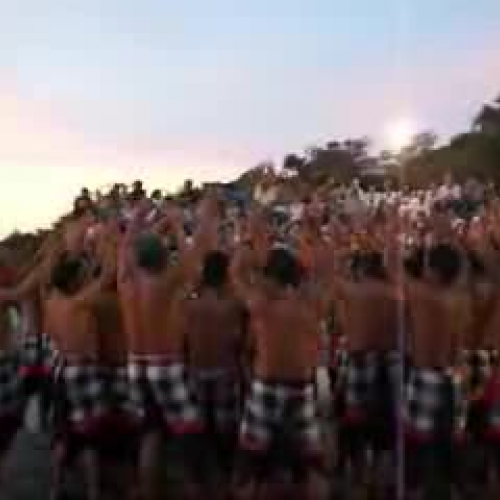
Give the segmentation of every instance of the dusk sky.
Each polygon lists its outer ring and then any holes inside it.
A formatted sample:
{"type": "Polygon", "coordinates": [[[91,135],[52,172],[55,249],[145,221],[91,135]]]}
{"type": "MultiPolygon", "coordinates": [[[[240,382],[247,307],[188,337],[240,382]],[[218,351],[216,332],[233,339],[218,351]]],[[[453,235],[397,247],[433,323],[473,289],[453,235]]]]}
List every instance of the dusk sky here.
{"type": "Polygon", "coordinates": [[[112,181],[129,181],[141,176],[149,186],[177,187],[186,176],[196,180],[227,179],[265,159],[280,161],[282,155],[329,139],[368,135],[382,148],[386,129],[397,120],[410,120],[418,130],[431,128],[444,138],[466,127],[483,102],[494,98],[500,91],[500,0],[245,0],[140,0],[0,0],[0,208],[0,237],[16,228],[24,230],[46,224],[68,209],[71,198],[81,186],[96,187],[112,181]]]}

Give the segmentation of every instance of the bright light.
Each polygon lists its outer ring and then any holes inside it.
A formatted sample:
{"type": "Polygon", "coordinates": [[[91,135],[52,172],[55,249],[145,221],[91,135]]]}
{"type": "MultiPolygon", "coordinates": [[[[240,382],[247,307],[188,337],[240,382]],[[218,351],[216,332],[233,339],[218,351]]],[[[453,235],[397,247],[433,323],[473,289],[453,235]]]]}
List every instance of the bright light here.
{"type": "Polygon", "coordinates": [[[416,124],[409,119],[405,118],[400,118],[388,124],[385,132],[387,147],[394,152],[398,152],[409,145],[416,132],[416,124]]]}

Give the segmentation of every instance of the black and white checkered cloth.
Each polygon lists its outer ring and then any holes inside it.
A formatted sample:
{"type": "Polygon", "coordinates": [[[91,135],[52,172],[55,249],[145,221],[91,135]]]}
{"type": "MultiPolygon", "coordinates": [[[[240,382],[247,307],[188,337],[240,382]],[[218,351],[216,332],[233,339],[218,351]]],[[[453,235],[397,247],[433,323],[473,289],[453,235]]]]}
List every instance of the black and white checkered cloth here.
{"type": "Polygon", "coordinates": [[[251,385],[245,404],[243,419],[240,430],[240,443],[243,448],[266,451],[279,431],[285,429],[289,430],[290,435],[306,453],[321,453],[321,436],[316,398],[313,383],[296,384],[276,383],[270,383],[254,380],[251,385]]]}
{"type": "Polygon", "coordinates": [[[494,434],[499,441],[500,439],[500,381],[498,375],[495,381],[493,386],[495,393],[491,395],[492,403],[491,407],[488,409],[487,418],[487,425],[488,431],[494,434]]]}
{"type": "Polygon", "coordinates": [[[378,364],[377,352],[356,352],[354,353],[349,353],[346,361],[345,372],[345,400],[347,408],[361,408],[365,407],[371,402],[377,374],[378,364]]]}
{"type": "Polygon", "coordinates": [[[402,356],[396,351],[381,352],[371,351],[362,352],[348,353],[343,370],[345,371],[344,381],[345,387],[344,391],[345,395],[346,412],[351,415],[355,414],[364,418],[370,418],[370,411],[376,401],[381,397],[389,396],[379,394],[380,390],[378,385],[380,370],[387,370],[388,382],[389,385],[384,389],[391,391],[390,397],[396,401],[398,386],[399,388],[404,375],[402,369],[402,356]]]}
{"type": "Polygon", "coordinates": [[[242,386],[240,378],[235,370],[192,370],[190,374],[194,392],[202,414],[207,420],[207,416],[211,414],[218,431],[229,431],[237,429],[241,417],[242,403],[242,386]]]}
{"type": "Polygon", "coordinates": [[[129,395],[129,412],[141,423],[146,423],[152,415],[157,415],[173,434],[195,433],[200,432],[203,427],[198,405],[189,382],[187,368],[181,363],[162,363],[146,360],[130,360],[128,367],[129,395]]]}
{"type": "Polygon", "coordinates": [[[68,425],[76,431],[82,431],[93,430],[108,409],[108,400],[105,380],[102,368],[95,363],[90,361],[70,362],[65,360],[56,368],[55,381],[55,400],[57,419],[57,425],[68,425]]]}
{"type": "Polygon", "coordinates": [[[469,374],[467,382],[469,389],[474,390],[483,387],[491,375],[494,364],[494,357],[492,351],[485,349],[476,349],[478,350],[464,351],[463,353],[463,357],[466,368],[467,367],[469,374]]]}
{"type": "Polygon", "coordinates": [[[24,372],[30,373],[30,369],[39,373],[42,369],[46,374],[50,374],[54,369],[57,364],[58,353],[52,340],[47,334],[41,334],[40,336],[32,335],[25,338],[21,343],[19,351],[19,363],[24,372]]]}
{"type": "Polygon", "coordinates": [[[4,353],[0,353],[0,418],[7,416],[9,417],[17,415],[22,409],[22,400],[19,380],[17,376],[17,361],[14,355],[4,353]]]}
{"type": "Polygon", "coordinates": [[[465,430],[467,411],[467,404],[464,395],[463,381],[457,376],[444,369],[432,369],[412,368],[409,378],[404,405],[404,417],[406,426],[410,432],[430,438],[441,437],[437,435],[441,430],[441,420],[443,413],[449,413],[449,430],[453,437],[460,437],[465,430]],[[452,406],[447,409],[447,405],[452,406]]]}
{"type": "Polygon", "coordinates": [[[118,414],[116,413],[122,414],[127,413],[129,392],[128,377],[128,371],[127,366],[106,366],[102,368],[104,375],[107,402],[107,406],[111,413],[118,414]]]}
{"type": "Polygon", "coordinates": [[[344,336],[339,339],[338,345],[332,355],[330,366],[336,370],[338,378],[342,380],[346,380],[349,364],[349,353],[347,344],[347,340],[344,336]]]}

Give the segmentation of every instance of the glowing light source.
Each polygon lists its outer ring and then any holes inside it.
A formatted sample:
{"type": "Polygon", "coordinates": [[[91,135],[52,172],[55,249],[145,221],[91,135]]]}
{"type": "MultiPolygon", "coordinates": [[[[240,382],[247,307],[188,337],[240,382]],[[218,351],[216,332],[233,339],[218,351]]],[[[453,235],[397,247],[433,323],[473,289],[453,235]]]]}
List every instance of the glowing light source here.
{"type": "Polygon", "coordinates": [[[389,123],[385,133],[387,146],[391,151],[398,152],[409,145],[416,132],[416,126],[414,122],[407,118],[399,118],[394,121],[389,123]]]}

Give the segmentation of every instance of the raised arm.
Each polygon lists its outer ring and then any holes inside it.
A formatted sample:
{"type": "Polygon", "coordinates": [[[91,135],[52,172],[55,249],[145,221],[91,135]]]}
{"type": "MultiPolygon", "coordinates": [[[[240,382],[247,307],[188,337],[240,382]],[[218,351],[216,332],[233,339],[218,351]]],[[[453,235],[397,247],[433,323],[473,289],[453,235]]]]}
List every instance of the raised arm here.
{"type": "Polygon", "coordinates": [[[93,305],[101,295],[104,289],[116,280],[117,274],[117,241],[115,237],[108,234],[103,236],[103,241],[100,250],[100,258],[102,266],[102,270],[100,275],[86,286],[76,295],[74,299],[77,304],[83,306],[93,305]]]}
{"type": "Polygon", "coordinates": [[[186,245],[186,239],[180,219],[175,223],[174,227],[180,246],[179,277],[185,284],[189,286],[196,283],[200,273],[205,255],[209,252],[218,248],[218,234],[219,220],[216,214],[211,210],[211,206],[208,204],[200,209],[197,228],[193,236],[193,240],[191,245],[186,245]]]}
{"type": "Polygon", "coordinates": [[[54,239],[45,247],[43,260],[36,265],[17,285],[9,289],[0,290],[0,302],[10,301],[15,302],[34,292],[49,281],[50,272],[55,262],[62,252],[62,248],[59,240],[54,239]]]}
{"type": "Polygon", "coordinates": [[[118,282],[121,283],[132,279],[136,270],[136,265],[134,255],[134,244],[145,224],[145,220],[146,210],[138,212],[134,218],[130,222],[127,227],[124,235],[121,239],[117,238],[118,241],[117,250],[118,257],[117,258],[118,282]]]}

